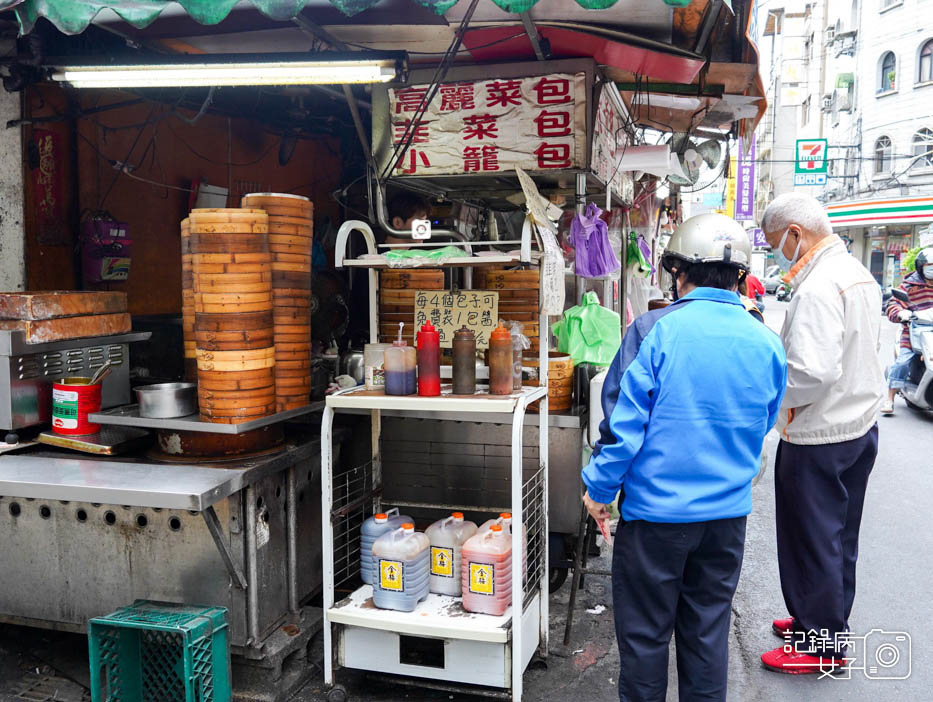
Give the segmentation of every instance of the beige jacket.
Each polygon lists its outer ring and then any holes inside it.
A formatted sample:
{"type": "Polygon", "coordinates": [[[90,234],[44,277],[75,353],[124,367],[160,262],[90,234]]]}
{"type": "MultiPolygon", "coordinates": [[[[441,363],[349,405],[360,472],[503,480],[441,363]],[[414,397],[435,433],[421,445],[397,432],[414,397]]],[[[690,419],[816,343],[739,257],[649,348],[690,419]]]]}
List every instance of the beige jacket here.
{"type": "Polygon", "coordinates": [[[784,279],[795,288],[781,334],[788,360],[788,383],[777,428],[788,443],[807,445],[838,443],[862,437],[874,425],[886,389],[879,356],[882,291],[867,269],[851,255],[840,237],[832,234],[806,253],[784,279]]]}

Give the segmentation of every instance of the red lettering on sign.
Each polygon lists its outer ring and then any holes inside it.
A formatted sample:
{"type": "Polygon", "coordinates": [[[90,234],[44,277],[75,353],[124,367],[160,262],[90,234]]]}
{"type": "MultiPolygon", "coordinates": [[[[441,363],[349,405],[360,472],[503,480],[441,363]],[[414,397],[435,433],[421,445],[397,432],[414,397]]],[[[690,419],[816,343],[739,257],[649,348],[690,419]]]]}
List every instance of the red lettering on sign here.
{"type": "Polygon", "coordinates": [[[566,144],[554,144],[542,143],[534,152],[538,159],[538,167],[542,169],[563,168],[569,168],[572,164],[570,158],[570,145],[566,144]]]}
{"type": "Polygon", "coordinates": [[[473,146],[465,147],[463,152],[465,172],[492,171],[499,171],[498,154],[498,146],[486,144],[481,147],[477,146],[473,146]]]}
{"type": "Polygon", "coordinates": [[[415,149],[410,149],[407,153],[409,163],[406,168],[403,162],[406,158],[404,154],[396,165],[396,169],[408,174],[412,174],[417,172],[419,158],[423,167],[430,167],[430,163],[427,154],[423,151],[419,151],[415,149]]]}
{"type": "Polygon", "coordinates": [[[543,77],[533,88],[537,95],[537,105],[555,105],[571,102],[570,83],[569,79],[543,77]]]}
{"type": "Polygon", "coordinates": [[[537,136],[542,138],[549,137],[571,136],[571,112],[552,112],[544,110],[533,120],[537,126],[537,136]]]}
{"type": "Polygon", "coordinates": [[[498,137],[498,126],[497,122],[498,116],[489,114],[473,115],[464,118],[464,140],[476,138],[481,141],[487,137],[494,139],[498,137]]]}
{"type": "Polygon", "coordinates": [[[405,112],[413,112],[417,111],[426,95],[428,87],[410,87],[396,92],[396,115],[405,112]]]}
{"type": "Polygon", "coordinates": [[[517,105],[521,105],[521,84],[519,80],[510,80],[506,81],[496,81],[491,83],[486,86],[487,92],[487,107],[517,105]]]}
{"type": "MultiPolygon", "coordinates": [[[[427,143],[429,140],[429,135],[428,126],[430,121],[425,122],[418,122],[412,130],[413,133],[411,143],[427,143]]],[[[392,122],[395,133],[395,140],[393,143],[396,145],[403,142],[406,132],[412,123],[412,119],[405,119],[407,120],[392,122]]]]}
{"type": "Polygon", "coordinates": [[[441,98],[440,112],[463,110],[470,110],[475,109],[474,85],[471,83],[442,85],[439,90],[441,98]]]}

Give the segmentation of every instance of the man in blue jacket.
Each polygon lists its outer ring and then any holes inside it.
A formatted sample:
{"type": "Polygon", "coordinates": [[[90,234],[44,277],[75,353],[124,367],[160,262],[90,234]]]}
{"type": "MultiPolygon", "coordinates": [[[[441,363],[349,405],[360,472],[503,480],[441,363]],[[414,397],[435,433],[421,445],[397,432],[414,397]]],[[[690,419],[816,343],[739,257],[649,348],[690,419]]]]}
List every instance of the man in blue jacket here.
{"type": "Polygon", "coordinates": [[[748,269],[751,248],[743,227],[726,216],[705,213],[686,221],[676,229],[661,261],[674,280],[674,304],[639,317],[629,329],[604,385],[602,436],[582,474],[587,490],[584,500],[593,519],[608,519],[608,506],[622,488],[621,521],[616,533],[612,566],[615,621],[621,664],[619,695],[622,702],[665,701],[670,637],[675,634],[680,700],[726,700],[731,605],[742,564],[746,519],[752,508],[751,483],[758,472],[764,437],[776,422],[786,382],[786,359],[779,337],[746,312],[735,290],[748,269]]]}

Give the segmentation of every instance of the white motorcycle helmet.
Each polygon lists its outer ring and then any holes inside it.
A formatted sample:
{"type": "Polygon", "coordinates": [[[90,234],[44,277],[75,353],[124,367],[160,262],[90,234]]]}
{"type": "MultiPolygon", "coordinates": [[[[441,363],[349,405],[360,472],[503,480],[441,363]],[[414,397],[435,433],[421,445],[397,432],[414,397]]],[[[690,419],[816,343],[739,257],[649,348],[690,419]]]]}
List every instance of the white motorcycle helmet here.
{"type": "Polygon", "coordinates": [[[915,270],[922,279],[933,282],[933,247],[925,247],[917,254],[915,261],[915,270]]]}
{"type": "Polygon", "coordinates": [[[708,213],[692,217],[679,225],[675,230],[661,258],[662,267],[675,279],[672,286],[676,300],[676,277],[684,268],[694,264],[722,263],[734,266],[746,273],[749,269],[751,258],[751,245],[747,234],[742,226],[731,218],[720,214],[708,213]]]}

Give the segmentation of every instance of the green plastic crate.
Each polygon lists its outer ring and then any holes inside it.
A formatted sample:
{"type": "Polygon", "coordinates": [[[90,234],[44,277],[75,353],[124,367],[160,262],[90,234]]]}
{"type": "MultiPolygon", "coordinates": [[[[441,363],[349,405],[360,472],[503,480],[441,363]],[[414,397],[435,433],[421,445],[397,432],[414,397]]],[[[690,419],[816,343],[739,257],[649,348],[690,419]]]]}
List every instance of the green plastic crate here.
{"type": "Polygon", "coordinates": [[[88,626],[91,691],[92,702],[230,702],[232,695],[230,669],[229,636],[225,608],[182,605],[141,600],[106,616],[90,619],[88,626]]]}

